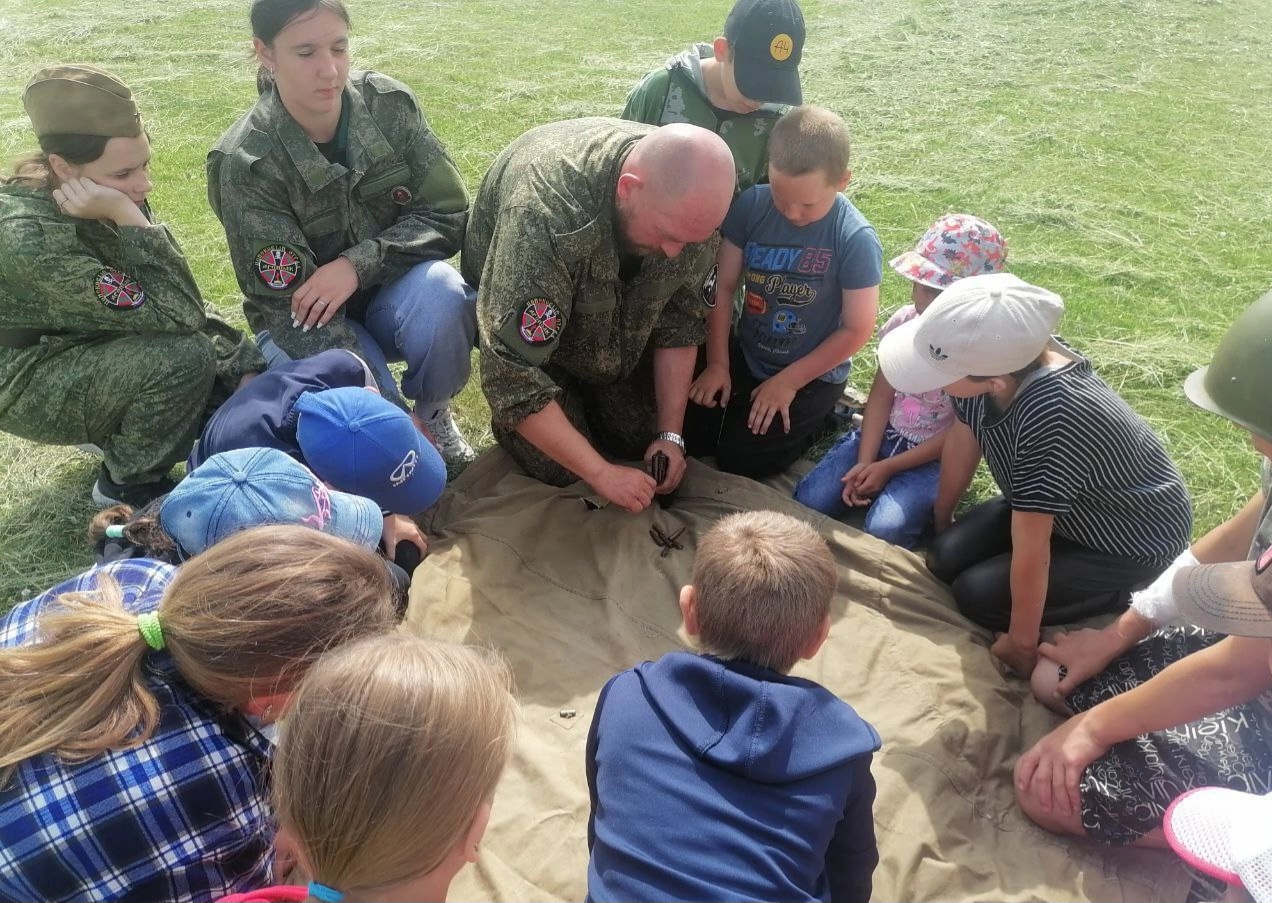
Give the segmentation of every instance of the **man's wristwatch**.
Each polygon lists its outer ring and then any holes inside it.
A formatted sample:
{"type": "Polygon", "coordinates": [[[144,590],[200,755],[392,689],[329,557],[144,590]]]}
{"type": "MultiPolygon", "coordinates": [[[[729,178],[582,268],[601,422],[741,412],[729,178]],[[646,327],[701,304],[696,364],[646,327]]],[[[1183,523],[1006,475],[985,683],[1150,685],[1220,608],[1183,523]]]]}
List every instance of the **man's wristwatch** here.
{"type": "Polygon", "coordinates": [[[664,431],[657,434],[656,441],[666,441],[675,445],[681,450],[682,454],[686,452],[686,446],[683,438],[679,433],[668,431],[664,431]]]}

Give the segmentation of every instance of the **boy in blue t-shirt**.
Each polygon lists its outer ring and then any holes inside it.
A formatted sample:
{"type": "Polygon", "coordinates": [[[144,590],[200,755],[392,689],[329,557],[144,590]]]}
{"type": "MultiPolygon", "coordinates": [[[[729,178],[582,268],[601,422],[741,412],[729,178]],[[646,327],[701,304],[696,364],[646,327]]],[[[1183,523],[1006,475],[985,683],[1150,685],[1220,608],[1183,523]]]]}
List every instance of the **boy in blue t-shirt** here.
{"type": "Polygon", "coordinates": [[[844,390],[853,355],[869,340],[875,326],[882,269],[882,246],[872,226],[841,193],[848,183],[850,138],[846,124],[832,112],[812,105],[791,110],[774,126],[769,145],[769,185],[754,186],[736,199],[721,229],[713,308],[708,318],[707,365],[691,386],[688,437],[690,455],[715,455],[720,469],[759,479],[786,469],[806,451],[844,390]],[[730,339],[732,300],[740,281],[744,283],[745,300],[735,336],[730,339]]]}

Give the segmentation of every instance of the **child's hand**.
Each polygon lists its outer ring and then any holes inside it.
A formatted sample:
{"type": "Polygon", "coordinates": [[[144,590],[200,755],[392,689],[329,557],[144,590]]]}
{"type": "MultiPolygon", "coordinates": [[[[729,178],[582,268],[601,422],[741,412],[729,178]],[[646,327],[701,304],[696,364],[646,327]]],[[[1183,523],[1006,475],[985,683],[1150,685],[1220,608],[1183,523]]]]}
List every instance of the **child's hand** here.
{"type": "Polygon", "coordinates": [[[754,435],[764,435],[768,430],[776,415],[780,413],[785,433],[790,433],[790,420],[789,409],[799,388],[787,385],[780,373],[760,384],[751,394],[752,405],[747,425],[754,435]]]}
{"type": "Polygon", "coordinates": [[[851,507],[868,506],[874,499],[858,494],[857,487],[858,478],[866,464],[858,463],[848,470],[840,480],[843,484],[842,499],[843,503],[851,507]]]}
{"type": "Polygon", "coordinates": [[[428,543],[427,539],[412,519],[400,514],[390,514],[384,516],[384,522],[382,534],[382,542],[387,555],[392,558],[399,542],[407,541],[415,545],[419,549],[421,557],[427,554],[428,548],[428,543]]]}
{"type": "Polygon", "coordinates": [[[728,367],[717,364],[709,364],[703,372],[694,380],[689,393],[690,401],[705,407],[725,407],[730,396],[731,381],[728,367]]]}
{"type": "Polygon", "coordinates": [[[888,460],[884,459],[866,464],[857,464],[850,473],[856,472],[853,481],[853,496],[860,501],[851,504],[867,504],[879,494],[893,475],[893,469],[888,460]]]}
{"type": "Polygon", "coordinates": [[[989,651],[1002,662],[1018,676],[1028,678],[1032,673],[1039,654],[1036,642],[1031,646],[1027,646],[1016,641],[1007,633],[999,633],[989,651]]]}

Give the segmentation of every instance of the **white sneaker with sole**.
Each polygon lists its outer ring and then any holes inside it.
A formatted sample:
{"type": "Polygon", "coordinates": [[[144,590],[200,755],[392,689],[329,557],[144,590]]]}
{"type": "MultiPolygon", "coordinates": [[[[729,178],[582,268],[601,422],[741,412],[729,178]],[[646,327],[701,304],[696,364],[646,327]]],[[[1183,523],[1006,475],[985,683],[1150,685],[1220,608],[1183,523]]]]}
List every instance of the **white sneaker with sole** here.
{"type": "Polygon", "coordinates": [[[431,435],[448,468],[462,467],[476,459],[476,453],[459,431],[455,424],[449,407],[443,407],[424,413],[421,419],[431,435]]]}

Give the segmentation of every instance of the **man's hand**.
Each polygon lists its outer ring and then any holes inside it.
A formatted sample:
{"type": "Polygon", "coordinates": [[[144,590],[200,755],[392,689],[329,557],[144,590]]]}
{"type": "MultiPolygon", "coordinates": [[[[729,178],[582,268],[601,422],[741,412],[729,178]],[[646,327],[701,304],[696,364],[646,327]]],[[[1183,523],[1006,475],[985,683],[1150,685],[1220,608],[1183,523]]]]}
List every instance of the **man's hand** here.
{"type": "Polygon", "coordinates": [[[728,365],[709,364],[691,385],[689,396],[691,401],[705,407],[725,407],[730,397],[731,381],[728,365]]]}
{"type": "Polygon", "coordinates": [[[384,515],[384,523],[382,535],[382,542],[386,555],[392,560],[399,542],[404,541],[412,542],[418,549],[422,558],[428,552],[428,543],[427,539],[414,521],[404,515],[398,514],[384,515]]]}
{"type": "Polygon", "coordinates": [[[766,433],[775,416],[780,413],[785,432],[790,433],[790,420],[789,409],[799,388],[789,386],[780,373],[762,382],[751,394],[752,404],[747,425],[754,435],[762,435],[766,433]]]}
{"type": "MultiPolygon", "coordinates": [[[[609,501],[633,513],[637,513],[647,508],[652,502],[656,487],[655,482],[652,477],[641,470],[627,466],[606,463],[596,475],[587,480],[594,490],[609,501]]],[[[683,470],[684,463],[681,457],[680,463],[683,470]]],[[[669,478],[672,471],[669,464],[669,478]]]]}
{"type": "Polygon", "coordinates": [[[87,178],[73,178],[53,190],[52,195],[60,210],[65,214],[75,218],[93,220],[109,220],[119,226],[129,225],[144,226],[150,225],[139,206],[126,195],[116,189],[98,184],[87,178]]]}
{"type": "Polygon", "coordinates": [[[1000,633],[996,638],[990,650],[992,654],[1006,665],[1018,676],[1028,678],[1031,674],[1037,661],[1039,650],[1036,640],[1033,644],[1021,643],[1012,638],[1009,633],[1000,633]]]}
{"type": "Polygon", "coordinates": [[[326,325],[339,309],[358,288],[358,277],[352,263],[346,257],[337,257],[332,261],[320,267],[292,294],[291,303],[293,326],[300,326],[305,333],[311,328],[326,325]]]}
{"type": "Polygon", "coordinates": [[[1117,633],[1113,624],[1099,630],[1088,628],[1058,634],[1049,642],[1042,643],[1037,650],[1041,656],[1065,667],[1067,672],[1056,688],[1057,695],[1064,699],[1077,686],[1103,671],[1114,658],[1125,650],[1126,644],[1117,633]]]}
{"type": "Polygon", "coordinates": [[[663,482],[658,484],[655,489],[656,493],[662,495],[674,491],[682,480],[687,468],[684,452],[675,443],[660,439],[652,442],[646,451],[643,459],[648,470],[654,454],[661,451],[667,456],[668,462],[667,472],[663,482]]]}
{"type": "Polygon", "coordinates": [[[1018,761],[1015,771],[1016,784],[1019,791],[1033,796],[1044,811],[1057,811],[1065,817],[1079,811],[1081,805],[1079,785],[1084,769],[1107,751],[1107,747],[1096,739],[1087,728],[1086,713],[1077,715],[1041,739],[1018,761]]]}

